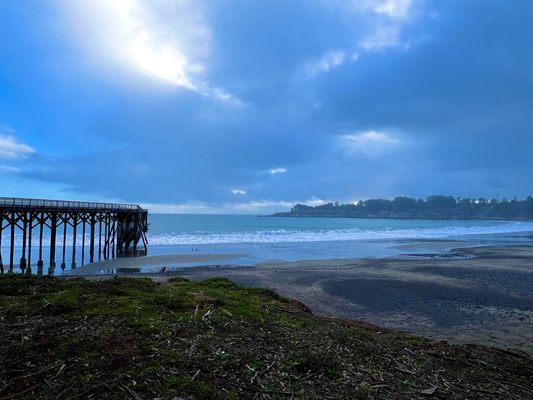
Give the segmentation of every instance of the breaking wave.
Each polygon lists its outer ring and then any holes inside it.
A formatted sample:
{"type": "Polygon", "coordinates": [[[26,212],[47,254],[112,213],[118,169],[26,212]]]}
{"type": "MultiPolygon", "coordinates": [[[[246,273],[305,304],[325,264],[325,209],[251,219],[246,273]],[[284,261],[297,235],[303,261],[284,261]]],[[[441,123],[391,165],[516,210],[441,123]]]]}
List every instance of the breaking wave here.
{"type": "Polygon", "coordinates": [[[498,234],[505,233],[533,231],[533,222],[504,222],[490,226],[474,226],[462,227],[458,226],[426,228],[363,230],[358,228],[342,229],[290,230],[262,230],[242,232],[205,232],[183,233],[167,233],[149,234],[148,238],[150,245],[174,245],[207,244],[259,243],[281,243],[335,241],[379,240],[394,239],[437,239],[468,235],[498,234]]]}

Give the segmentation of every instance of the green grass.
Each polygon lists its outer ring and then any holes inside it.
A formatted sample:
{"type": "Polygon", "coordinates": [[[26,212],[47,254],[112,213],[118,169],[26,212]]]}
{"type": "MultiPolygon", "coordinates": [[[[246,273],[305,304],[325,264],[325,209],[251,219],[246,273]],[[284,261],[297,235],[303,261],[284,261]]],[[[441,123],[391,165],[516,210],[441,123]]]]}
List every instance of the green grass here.
{"type": "Polygon", "coordinates": [[[197,282],[176,278],[162,286],[148,279],[117,278],[95,281],[7,275],[0,278],[0,399],[59,399],[66,398],[125,399],[173,399],[309,398],[324,399],[428,398],[424,391],[436,385],[435,398],[505,398],[522,399],[531,398],[532,362],[526,357],[498,350],[473,346],[452,346],[363,325],[352,321],[314,316],[300,303],[280,297],[273,290],[241,287],[226,279],[218,278],[197,282]]]}

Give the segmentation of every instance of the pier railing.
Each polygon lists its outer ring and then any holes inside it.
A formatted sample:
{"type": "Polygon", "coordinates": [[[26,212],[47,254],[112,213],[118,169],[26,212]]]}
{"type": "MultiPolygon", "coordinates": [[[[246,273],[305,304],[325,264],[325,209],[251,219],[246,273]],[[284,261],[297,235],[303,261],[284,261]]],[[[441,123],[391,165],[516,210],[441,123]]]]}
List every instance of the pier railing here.
{"type": "Polygon", "coordinates": [[[34,199],[28,198],[0,197],[0,207],[5,208],[42,208],[64,210],[77,210],[81,209],[94,210],[113,210],[117,211],[124,210],[122,211],[136,210],[140,208],[140,206],[131,204],[109,203],[72,201],[60,200],[34,199]]]}

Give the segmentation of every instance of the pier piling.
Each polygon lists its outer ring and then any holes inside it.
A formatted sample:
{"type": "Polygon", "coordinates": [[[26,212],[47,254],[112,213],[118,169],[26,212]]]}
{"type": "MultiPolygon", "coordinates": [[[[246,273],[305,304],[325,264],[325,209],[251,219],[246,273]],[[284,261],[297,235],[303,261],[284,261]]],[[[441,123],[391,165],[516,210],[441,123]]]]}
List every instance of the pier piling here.
{"type": "Polygon", "coordinates": [[[37,274],[42,274],[44,266],[43,252],[46,247],[49,255],[48,272],[52,274],[56,266],[56,254],[58,243],[61,249],[61,269],[65,269],[67,265],[68,236],[71,235],[72,253],[70,262],[73,269],[77,267],[77,247],[81,242],[79,258],[83,266],[86,262],[86,246],[88,246],[88,263],[117,257],[140,256],[146,255],[147,251],[146,233],[148,229],[147,211],[139,206],[128,204],[98,203],[0,197],[0,274],[5,272],[4,260],[8,260],[8,270],[15,273],[15,255],[20,254],[20,272],[32,273],[32,251],[38,246],[37,274]],[[33,242],[34,228],[38,228],[38,243],[33,242]],[[9,240],[7,259],[4,250],[5,239],[9,240]],[[81,238],[77,237],[81,229],[81,238]]]}

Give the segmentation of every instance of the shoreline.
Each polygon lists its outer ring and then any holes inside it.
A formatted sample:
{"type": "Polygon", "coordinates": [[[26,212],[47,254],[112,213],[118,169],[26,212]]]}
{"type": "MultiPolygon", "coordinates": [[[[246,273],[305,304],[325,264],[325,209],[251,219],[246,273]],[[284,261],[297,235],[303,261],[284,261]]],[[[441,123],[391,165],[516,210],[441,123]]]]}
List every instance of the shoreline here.
{"type": "Polygon", "coordinates": [[[502,221],[506,222],[511,221],[524,222],[522,221],[533,222],[533,218],[494,218],[472,217],[455,217],[451,218],[441,217],[397,217],[375,216],[349,216],[327,215],[281,215],[271,214],[269,215],[257,215],[257,217],[275,217],[284,218],[288,217],[299,218],[329,218],[352,219],[372,219],[395,220],[427,220],[434,221],[436,220],[451,221],[455,220],[460,221],[470,221],[474,220],[489,221],[502,221]]]}
{"type": "Polygon", "coordinates": [[[190,253],[184,254],[174,254],[158,255],[139,257],[131,257],[117,258],[88,264],[74,270],[70,270],[64,274],[57,276],[89,276],[94,274],[98,275],[115,274],[100,271],[115,270],[132,270],[132,272],[137,272],[142,275],[149,274],[149,272],[142,272],[140,271],[146,263],[147,258],[152,263],[157,264],[182,263],[182,264],[202,262],[208,262],[218,260],[222,261],[229,260],[246,256],[245,254],[236,254],[226,253],[222,254],[190,253]]]}
{"type": "Polygon", "coordinates": [[[492,233],[476,233],[439,237],[385,238],[307,241],[303,242],[247,243],[211,243],[191,245],[154,245],[152,249],[155,254],[141,257],[121,258],[95,262],[78,268],[64,271],[62,275],[79,275],[119,273],[126,273],[128,269],[136,273],[146,274],[202,267],[209,265],[217,268],[236,267],[258,267],[264,265],[311,261],[318,262],[333,260],[351,260],[405,258],[422,258],[426,256],[431,259],[437,258],[448,259],[456,257],[458,249],[474,248],[481,246],[509,246],[516,244],[533,243],[533,230],[492,233]]]}
{"type": "MultiPolygon", "coordinates": [[[[213,277],[224,277],[244,286],[272,288],[282,295],[301,301],[317,314],[357,320],[418,336],[460,344],[473,343],[505,349],[509,348],[533,355],[533,256],[533,245],[509,244],[497,246],[456,247],[450,253],[465,254],[470,258],[392,257],[357,259],[337,259],[271,263],[252,266],[207,266],[189,267],[161,273],[119,274],[123,276],[149,277],[158,282],[165,282],[175,276],[199,281],[213,277]]],[[[83,275],[89,279],[106,279],[110,275],[83,275]]]]}

